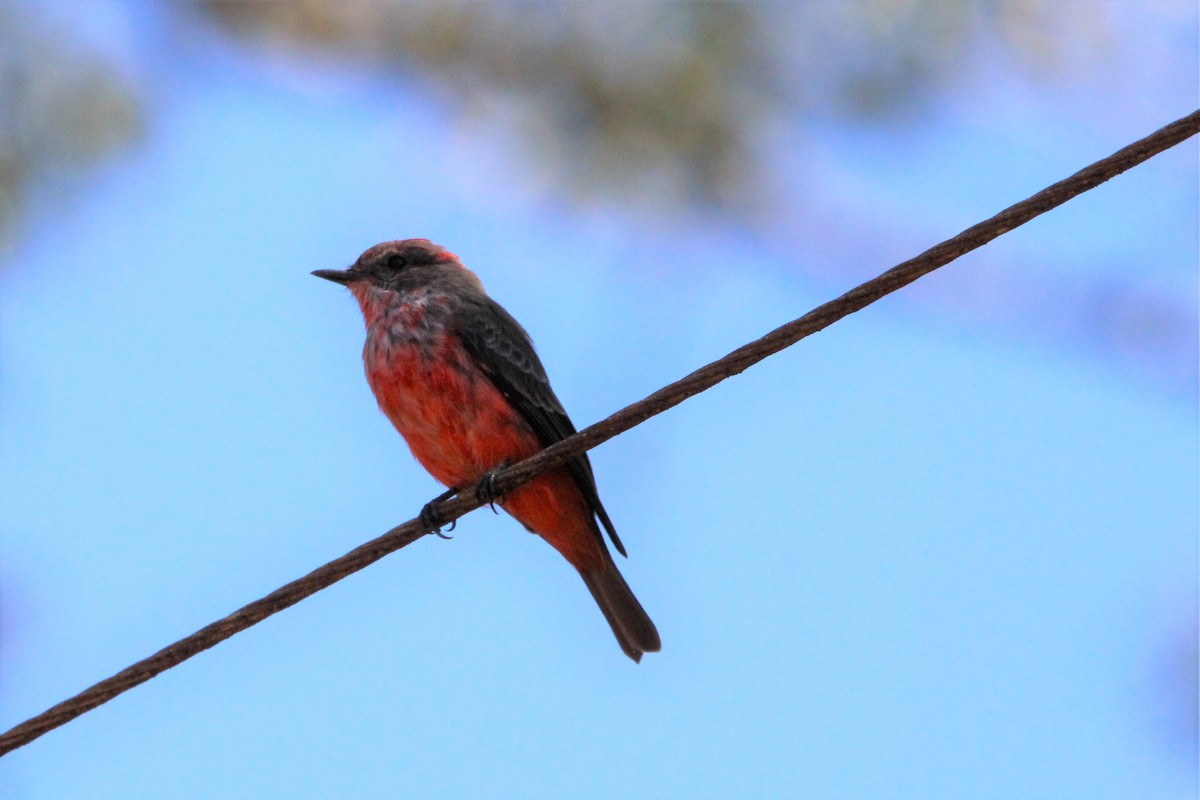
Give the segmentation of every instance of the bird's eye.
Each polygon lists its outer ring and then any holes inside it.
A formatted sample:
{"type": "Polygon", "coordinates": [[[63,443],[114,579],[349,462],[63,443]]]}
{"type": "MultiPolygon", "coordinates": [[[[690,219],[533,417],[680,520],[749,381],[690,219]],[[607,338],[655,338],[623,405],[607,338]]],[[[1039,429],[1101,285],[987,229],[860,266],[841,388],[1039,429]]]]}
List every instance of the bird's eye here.
{"type": "Polygon", "coordinates": [[[392,253],[386,257],[385,264],[389,270],[397,271],[408,265],[408,258],[404,255],[400,253],[392,253]]]}

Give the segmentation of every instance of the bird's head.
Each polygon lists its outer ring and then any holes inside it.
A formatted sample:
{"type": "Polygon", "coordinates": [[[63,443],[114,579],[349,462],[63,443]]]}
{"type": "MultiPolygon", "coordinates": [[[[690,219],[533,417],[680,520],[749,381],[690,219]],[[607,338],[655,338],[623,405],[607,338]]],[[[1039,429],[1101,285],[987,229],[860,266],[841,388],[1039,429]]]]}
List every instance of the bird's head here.
{"type": "Polygon", "coordinates": [[[370,319],[378,307],[395,301],[406,294],[432,286],[441,286],[483,293],[483,289],[478,277],[463,265],[454,253],[425,239],[418,238],[385,242],[367,249],[348,270],[316,270],[311,274],[349,287],[370,319]]]}

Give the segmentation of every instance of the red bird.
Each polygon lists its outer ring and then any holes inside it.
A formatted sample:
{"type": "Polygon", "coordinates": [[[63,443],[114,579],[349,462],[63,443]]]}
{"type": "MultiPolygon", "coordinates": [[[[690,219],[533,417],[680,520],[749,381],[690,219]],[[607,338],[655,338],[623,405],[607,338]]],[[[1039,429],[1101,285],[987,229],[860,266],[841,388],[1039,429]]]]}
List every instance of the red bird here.
{"type": "MultiPolygon", "coordinates": [[[[349,270],[317,270],[313,274],[349,287],[362,308],[367,330],[363,356],[367,380],[382,410],[409,445],[414,456],[437,481],[454,490],[475,485],[492,470],[526,458],[576,431],[552,388],[528,334],[508,312],[486,294],[478,277],[449,251],[422,238],[381,243],[365,251],[349,270]]],[[[588,457],[584,453],[561,468],[542,474],[506,496],[503,509],[558,550],[576,568],[603,613],[625,654],[638,663],[643,653],[660,651],[659,633],[615,566],[600,530],[601,524],[619,553],[626,553],[600,500],[588,457]]]]}

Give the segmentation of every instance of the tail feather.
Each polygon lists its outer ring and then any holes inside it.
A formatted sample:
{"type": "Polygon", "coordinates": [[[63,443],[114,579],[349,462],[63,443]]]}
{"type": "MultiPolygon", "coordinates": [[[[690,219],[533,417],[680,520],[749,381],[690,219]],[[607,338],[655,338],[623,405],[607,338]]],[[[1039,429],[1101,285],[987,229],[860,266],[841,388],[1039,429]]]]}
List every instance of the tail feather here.
{"type": "Polygon", "coordinates": [[[605,566],[596,570],[580,571],[581,576],[610,626],[624,653],[636,662],[640,662],[643,653],[660,651],[661,643],[656,627],[632,592],[611,558],[607,558],[605,566]]]}

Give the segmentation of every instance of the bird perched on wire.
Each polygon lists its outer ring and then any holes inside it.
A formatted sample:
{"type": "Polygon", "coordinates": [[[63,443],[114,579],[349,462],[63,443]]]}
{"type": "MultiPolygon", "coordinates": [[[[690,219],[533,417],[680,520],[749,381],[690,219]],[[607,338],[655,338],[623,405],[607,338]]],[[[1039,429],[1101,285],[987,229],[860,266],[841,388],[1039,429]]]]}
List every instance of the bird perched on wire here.
{"type": "MultiPolygon", "coordinates": [[[[415,457],[434,478],[451,489],[441,499],[480,482],[498,468],[519,461],[572,434],[576,430],[551,387],[528,334],[507,311],[487,295],[478,277],[453,253],[423,238],[381,243],[365,251],[349,270],[315,270],[314,275],[349,287],[362,309],[367,330],[363,356],[367,379],[381,409],[406,441],[415,457]]],[[[645,653],[661,650],[657,629],[618,571],[601,533],[600,525],[623,556],[624,548],[600,500],[589,460],[583,453],[559,468],[543,473],[507,495],[500,503],[504,510],[559,551],[576,568],[603,613],[624,653],[637,663],[645,653]]]]}

